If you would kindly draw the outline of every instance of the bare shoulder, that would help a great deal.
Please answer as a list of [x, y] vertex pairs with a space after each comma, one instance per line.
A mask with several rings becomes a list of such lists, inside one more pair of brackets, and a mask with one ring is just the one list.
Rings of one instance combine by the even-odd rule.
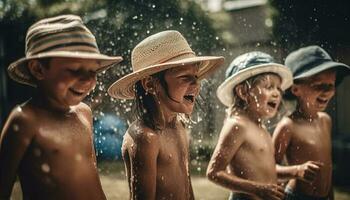
[[86, 104], [82, 102], [77, 105], [75, 107], [76, 112], [82, 113], [83, 114], [87, 116], [92, 116], [92, 112], [90, 107]]
[[286, 116], [284, 117], [280, 120], [276, 126], [275, 130], [273, 134], [273, 135], [277, 135], [283, 133], [291, 133], [293, 129], [294, 121], [289, 117]]
[[130, 126], [127, 132], [128, 134], [133, 140], [135, 144], [146, 144], [147, 146], [150, 145], [157, 145], [155, 144], [159, 143], [159, 133], [158, 133], [154, 130], [144, 125], [139, 121], [134, 121]]
[[325, 112], [318, 112], [318, 115], [321, 120], [329, 124], [331, 124], [332, 121], [330, 116]]
[[240, 117], [236, 116], [234, 117], [230, 117], [226, 119], [225, 119], [223, 127], [221, 131], [221, 137], [227, 137], [227, 136], [236, 138], [237, 137], [243, 137], [247, 129], [247, 124], [245, 120]]
[[25, 103], [26, 104], [19, 105], [14, 108], [9, 115], [6, 122], [4, 126], [2, 135], [5, 133], [19, 133], [21, 134], [16, 134], [18, 138], [19, 137], [29, 137], [33, 136], [36, 131], [34, 130], [38, 129], [38, 117], [36, 113], [37, 113], [35, 107], [33, 107]]

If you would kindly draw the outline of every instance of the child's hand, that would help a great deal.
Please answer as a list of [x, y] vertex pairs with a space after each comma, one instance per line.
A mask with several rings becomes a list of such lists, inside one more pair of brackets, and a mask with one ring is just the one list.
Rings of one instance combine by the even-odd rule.
[[320, 169], [323, 165], [323, 163], [314, 161], [308, 161], [301, 165], [298, 165], [297, 168], [297, 178], [306, 182], [311, 183], [314, 181], [317, 175], [320, 170]]
[[262, 199], [277, 200], [283, 200], [284, 198], [284, 188], [275, 184], [262, 184], [257, 187], [257, 191], [256, 195]]

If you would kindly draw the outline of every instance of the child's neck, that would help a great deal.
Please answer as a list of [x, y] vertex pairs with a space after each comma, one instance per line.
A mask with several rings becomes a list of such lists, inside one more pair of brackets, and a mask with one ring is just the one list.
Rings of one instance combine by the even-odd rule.
[[51, 111], [57, 113], [65, 114], [69, 114], [71, 111], [71, 107], [69, 106], [63, 105], [59, 103], [54, 99], [43, 95], [38, 92], [37, 92], [33, 95], [32, 99], [33, 103], [39, 107], [43, 108], [43, 109]]
[[158, 108], [159, 110], [158, 115], [156, 121], [158, 121], [160, 125], [164, 128], [174, 128], [176, 126], [177, 118], [177, 113], [175, 112], [173, 112], [164, 107], [160, 107]]
[[240, 114], [242, 114], [246, 116], [252, 121], [260, 127], [261, 127], [265, 126], [263, 124], [263, 120], [261, 116], [256, 112], [252, 110], [248, 109], [244, 110], [238, 110], [236, 111]]
[[296, 109], [292, 115], [292, 117], [305, 120], [306, 121], [312, 122], [313, 121], [318, 118], [318, 114], [317, 112], [313, 112], [309, 110], [302, 107], [303, 106], [298, 105]]

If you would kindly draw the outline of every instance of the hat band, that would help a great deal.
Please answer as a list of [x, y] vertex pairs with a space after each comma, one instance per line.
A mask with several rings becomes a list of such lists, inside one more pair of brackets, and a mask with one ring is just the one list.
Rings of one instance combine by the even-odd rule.
[[133, 71], [137, 71], [150, 66], [154, 65], [161, 64], [169, 62], [173, 62], [184, 59], [188, 58], [192, 58], [196, 56], [195, 55], [194, 52], [190, 51], [187, 51], [172, 57], [160, 60], [156, 62], [147, 64], [143, 63], [141, 64], [144, 64], [139, 66], [135, 65], [133, 66], [135, 66], [133, 70]]
[[52, 46], [37, 52], [33, 52], [32, 54], [28, 54], [27, 56], [31, 56], [37, 54], [44, 53], [42, 52], [57, 51], [62, 51], [81, 52], [86, 52], [95, 53], [99, 53], [99, 52], [94, 45], [92, 45], [89, 43], [78, 42], [76, 43], [61, 44], [53, 46]]

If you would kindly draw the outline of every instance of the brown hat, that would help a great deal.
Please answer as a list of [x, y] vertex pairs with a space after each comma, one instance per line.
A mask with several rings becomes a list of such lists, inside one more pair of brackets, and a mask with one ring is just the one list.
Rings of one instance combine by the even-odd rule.
[[28, 29], [26, 37], [25, 57], [20, 59], [15, 62], [11, 63], [8, 69], [9, 76], [14, 80], [21, 83], [33, 86], [35, 86], [34, 81], [27, 67], [28, 60], [53, 57], [89, 59], [97, 60], [99, 64], [95, 67], [98, 72], [103, 70], [112, 65], [121, 62], [123, 58], [119, 56], [113, 57], [108, 56], [100, 53], [94, 36], [84, 24], [80, 17], [75, 15], [62, 15], [57, 17], [47, 18], [39, 21], [34, 24]]
[[115, 98], [122, 99], [132, 99], [135, 97], [134, 84], [138, 81], [164, 70], [171, 68], [190, 64], [199, 63], [199, 70], [198, 74], [199, 80], [204, 78], [224, 63], [224, 57], [208, 56], [196, 56], [183, 36], [177, 31], [170, 30], [157, 33], [148, 37], [142, 41], [133, 49], [131, 57], [133, 72], [123, 77], [112, 84], [108, 90], [109, 95]]

